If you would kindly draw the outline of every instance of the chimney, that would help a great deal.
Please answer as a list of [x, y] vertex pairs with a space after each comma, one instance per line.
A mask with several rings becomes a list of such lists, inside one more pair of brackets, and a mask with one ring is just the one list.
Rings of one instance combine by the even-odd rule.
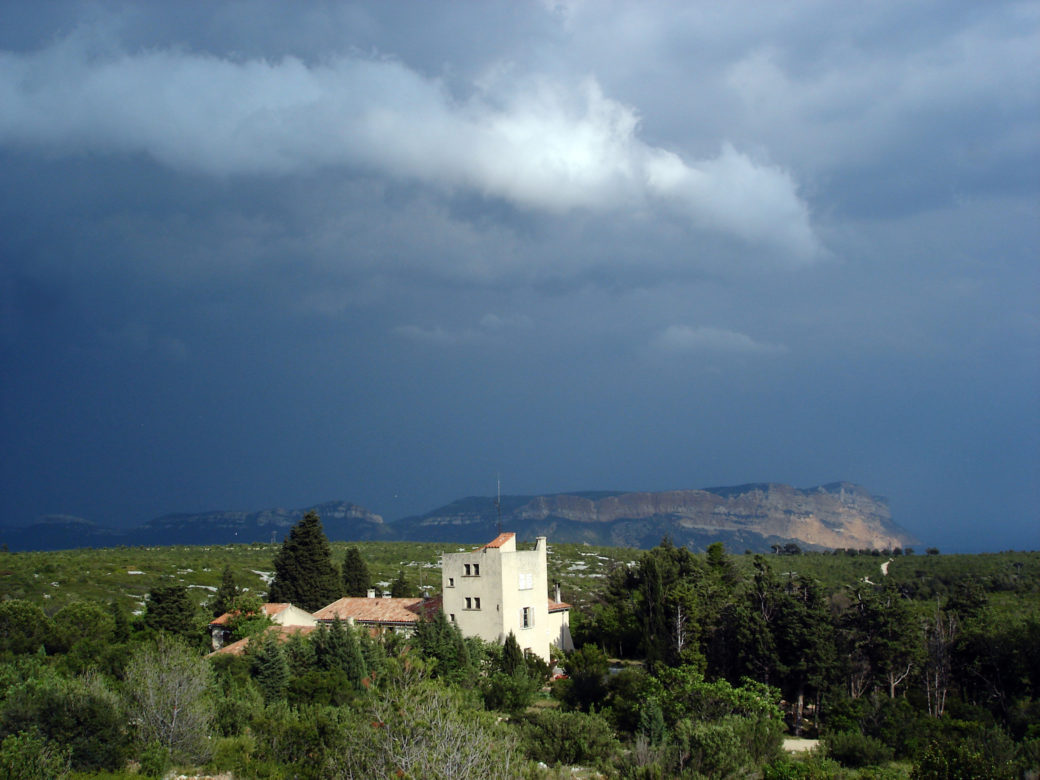
[[547, 537], [543, 536], [537, 536], [536, 539], [536, 544], [535, 551], [543, 551], [546, 549], [546, 545]]
[[391, 591], [387, 590], [382, 592], [382, 597], [385, 599], [390, 599], [392, 594], [391, 595]]
[[558, 603], [562, 601], [561, 596], [561, 590], [560, 583], [556, 581], [554, 590], [555, 590], [554, 600]]
[[367, 598], [375, 598], [376, 594], [376, 593], [375, 589], [368, 589], [367, 592]]

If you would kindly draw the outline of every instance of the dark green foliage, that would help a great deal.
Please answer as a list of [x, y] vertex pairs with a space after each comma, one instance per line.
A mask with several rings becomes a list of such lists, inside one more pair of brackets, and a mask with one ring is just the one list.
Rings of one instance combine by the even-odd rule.
[[0, 653], [22, 654], [35, 652], [40, 649], [51, 632], [51, 622], [38, 605], [26, 601], [16, 600], [0, 601]]
[[529, 758], [549, 764], [610, 764], [619, 745], [608, 722], [600, 715], [577, 712], [561, 712], [557, 710], [547, 709], [526, 715], [522, 722], [523, 747]]
[[130, 623], [125, 612], [117, 601], [112, 600], [109, 604], [109, 612], [113, 619], [113, 641], [118, 644], [126, 643], [130, 637]]
[[274, 560], [275, 575], [270, 587], [269, 601], [278, 603], [289, 602], [307, 611], [314, 612], [339, 598], [342, 590], [341, 576], [332, 561], [331, 549], [318, 515], [311, 510], [290, 531]]
[[225, 565], [222, 573], [221, 582], [216, 592], [213, 600], [211, 609], [213, 617], [217, 617], [231, 610], [234, 601], [239, 594], [239, 589], [235, 581], [230, 565]]
[[263, 709], [263, 696], [250, 675], [251, 660], [247, 657], [228, 654], [218, 654], [210, 658], [216, 680], [214, 688], [215, 696], [214, 720], [215, 734], [221, 736], [233, 736], [242, 732], [249, 724], [254, 714]]
[[732, 777], [741, 769], [755, 763], [743, 743], [743, 719], [735, 716], [728, 716], [715, 721], [709, 722], [687, 719], [680, 720], [675, 726], [673, 741], [677, 756], [677, 769], [681, 772], [690, 772], [696, 777]]
[[414, 589], [408, 580], [402, 568], [391, 583], [390, 591], [392, 598], [402, 598], [414, 596]]
[[471, 660], [470, 652], [457, 626], [449, 622], [443, 612], [438, 609], [431, 619], [420, 621], [416, 626], [414, 637], [414, 647], [422, 658], [433, 661], [432, 674], [435, 678], [439, 678], [466, 687], [472, 687], [476, 681], [476, 670]]
[[563, 702], [571, 708], [586, 711], [601, 702], [606, 695], [605, 678], [609, 668], [609, 662], [604, 653], [595, 645], [588, 645], [568, 655], [563, 662], [563, 668], [568, 677], [558, 688]]
[[368, 673], [367, 665], [355, 630], [336, 618], [330, 625], [321, 627], [311, 635], [311, 642], [314, 652], [314, 661], [317, 669], [323, 671], [342, 671], [346, 678], [355, 689], [360, 688]]
[[[607, 694], [605, 702], [607, 716], [618, 731], [633, 734], [645, 730], [641, 729], [642, 711], [646, 702], [647, 676], [641, 669], [625, 669], [608, 677], [606, 683]], [[663, 719], [661, 723], [663, 729]]]
[[526, 673], [526, 664], [523, 652], [520, 647], [513, 632], [511, 630], [505, 640], [503, 645], [501, 669], [507, 674], [511, 675], [520, 671]]
[[892, 760], [893, 756], [893, 750], [878, 739], [858, 732], [838, 732], [825, 737], [823, 741], [827, 755], [846, 767], [862, 767], [882, 764]]
[[[831, 759], [824, 757], [818, 750], [809, 755], [796, 759], [787, 755], [781, 756], [763, 767], [763, 780], [831, 780], [838, 777], [842, 777], [844, 773], [840, 765]], [[863, 777], [875, 777], [874, 773]]]
[[511, 674], [500, 671], [496, 671], [480, 681], [480, 687], [486, 708], [512, 713], [520, 713], [529, 705], [540, 686], [539, 682], [528, 676], [524, 670], [519, 670]]
[[59, 610], [53, 617], [53, 630], [51, 639], [48, 643], [48, 648], [51, 652], [66, 653], [79, 645], [88, 644], [100, 651], [104, 646], [113, 641], [115, 622], [110, 612], [100, 605], [88, 602], [74, 602]]
[[230, 631], [230, 641], [236, 641], [262, 633], [268, 629], [273, 623], [264, 610], [260, 596], [250, 593], [244, 593], [235, 597], [230, 606], [230, 616], [227, 622], [227, 627]]
[[251, 673], [263, 695], [265, 702], [269, 703], [283, 697], [289, 678], [289, 668], [281, 644], [273, 634], [254, 637], [249, 646], [251, 667]]
[[292, 676], [285, 691], [285, 700], [292, 705], [312, 704], [316, 705], [341, 706], [353, 703], [357, 698], [357, 688], [343, 669], [325, 670], [311, 669], [299, 675]]
[[152, 743], [144, 748], [140, 754], [140, 770], [141, 774], [151, 778], [164, 778], [171, 762], [170, 752], [167, 746], [157, 743]]
[[371, 577], [367, 565], [362, 557], [359, 548], [352, 546], [347, 549], [342, 568], [342, 575], [345, 595], [352, 597], [363, 597], [367, 595], [367, 591], [371, 586]]
[[1016, 760], [1015, 745], [1001, 729], [957, 721], [950, 721], [944, 726], [942, 735], [931, 741], [914, 762], [911, 780], [974, 780], [981, 777], [990, 780], [1012, 780], [1020, 775]]
[[188, 638], [195, 638], [199, 627], [196, 618], [196, 608], [189, 596], [186, 586], [180, 585], [154, 587], [149, 593], [144, 618], [145, 625], [150, 629]]
[[120, 766], [126, 757], [129, 742], [126, 727], [127, 719], [118, 698], [99, 677], [80, 677], [70, 679], [30, 680], [10, 691], [0, 710], [0, 737], [37, 730], [41, 736], [69, 751], [72, 767], [79, 770], [114, 769]]
[[351, 715], [346, 709], [308, 704], [290, 707], [283, 702], [277, 702], [263, 709], [251, 722], [251, 730], [255, 740], [255, 754], [250, 759], [261, 765], [265, 764], [274, 767], [292, 767], [292, 774], [287, 776], [310, 780], [317, 780], [337, 776], [326, 771], [324, 766], [334, 758], [354, 750]]
[[0, 776], [9, 780], [54, 780], [68, 776], [70, 765], [69, 750], [43, 737], [35, 729], [7, 735], [0, 744]]

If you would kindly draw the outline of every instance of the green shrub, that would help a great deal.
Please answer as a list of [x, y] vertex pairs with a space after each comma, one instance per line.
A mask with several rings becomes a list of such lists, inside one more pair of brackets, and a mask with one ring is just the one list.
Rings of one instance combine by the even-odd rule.
[[44, 738], [38, 732], [24, 731], [16, 734], [9, 734], [0, 744], [0, 776], [12, 780], [53, 780], [67, 776], [69, 771], [69, 751]]
[[483, 680], [480, 685], [486, 709], [499, 710], [516, 714], [522, 712], [530, 703], [539, 687], [539, 682], [528, 676], [524, 668], [520, 667], [513, 673], [495, 672]]
[[1016, 758], [1016, 746], [1004, 731], [997, 727], [986, 727], [976, 723], [944, 719], [938, 720], [942, 730], [916, 758], [911, 776], [915, 780], [968, 780], [972, 778], [986, 778], [990, 780], [1011, 780], [1019, 775]]
[[674, 730], [674, 740], [679, 752], [680, 769], [711, 777], [725, 777], [735, 773], [749, 762], [749, 757], [743, 747], [736, 716], [728, 716], [716, 722], [707, 722], [684, 719], [677, 723]]
[[823, 742], [827, 755], [837, 761], [844, 766], [853, 767], [873, 766], [883, 764], [893, 759], [893, 750], [876, 738], [856, 732], [841, 732], [823, 737]]
[[210, 767], [219, 772], [230, 772], [236, 777], [247, 777], [252, 776], [252, 772], [256, 747], [256, 740], [250, 735], [242, 735], [222, 738], [216, 741], [210, 763]]
[[556, 710], [544, 710], [525, 716], [521, 729], [524, 749], [529, 758], [549, 764], [573, 764], [609, 762], [618, 749], [619, 745], [608, 722], [601, 715], [578, 712], [563, 712]]
[[145, 747], [140, 754], [140, 773], [151, 778], [163, 778], [171, 762], [170, 750], [164, 745], [154, 742]]
[[127, 720], [118, 697], [98, 677], [81, 677], [65, 680], [47, 679], [39, 681], [31, 679], [10, 691], [0, 710], [0, 735], [8, 735], [26, 731], [38, 731], [40, 736], [70, 752], [72, 767], [76, 769], [114, 769], [121, 766], [126, 756], [129, 741], [125, 726]]

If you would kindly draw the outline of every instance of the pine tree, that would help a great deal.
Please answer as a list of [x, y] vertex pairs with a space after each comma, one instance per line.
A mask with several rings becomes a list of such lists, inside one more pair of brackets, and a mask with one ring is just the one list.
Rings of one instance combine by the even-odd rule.
[[230, 565], [226, 565], [222, 574], [221, 584], [216, 592], [212, 605], [212, 612], [214, 617], [218, 617], [231, 610], [233, 602], [239, 594], [239, 590], [235, 582]]
[[195, 615], [195, 606], [190, 597], [186, 586], [179, 585], [153, 588], [148, 594], [144, 622], [150, 628], [156, 631], [162, 631], [186, 637], [196, 635], [198, 628]]
[[366, 596], [371, 583], [369, 570], [358, 548], [353, 546], [347, 549], [342, 569], [344, 589], [347, 596], [358, 597]]
[[411, 596], [412, 592], [411, 586], [406, 577], [404, 570], [400, 569], [396, 577], [391, 583], [390, 589], [391, 597], [396, 598], [402, 598]]
[[252, 654], [251, 665], [251, 673], [263, 693], [265, 702], [269, 703], [282, 697], [289, 681], [289, 669], [285, 655], [279, 642], [271, 636], [254, 638], [255, 648]]
[[274, 602], [288, 602], [312, 612], [317, 610], [341, 597], [342, 585], [339, 572], [332, 561], [331, 549], [317, 512], [309, 511], [290, 531], [274, 561], [275, 576], [269, 591], [269, 601]]
[[523, 653], [513, 632], [510, 631], [504, 643], [502, 658], [502, 671], [509, 675], [515, 674], [518, 670], [526, 674], [527, 668], [525, 659]]
[[435, 662], [432, 676], [444, 679], [450, 682], [471, 687], [476, 676], [466, 644], [457, 626], [449, 622], [443, 612], [438, 610], [430, 619], [419, 621], [416, 625], [414, 640], [415, 646], [421, 656]]

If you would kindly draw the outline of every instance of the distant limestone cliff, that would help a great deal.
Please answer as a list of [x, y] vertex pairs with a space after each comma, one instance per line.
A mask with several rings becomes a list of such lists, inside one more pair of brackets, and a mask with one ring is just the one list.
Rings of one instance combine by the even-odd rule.
[[[699, 549], [719, 540], [731, 549], [768, 550], [774, 544], [793, 542], [805, 548], [889, 548], [919, 543], [913, 536], [893, 522], [887, 502], [852, 483], [835, 483], [806, 489], [779, 484], [752, 484], [733, 487], [633, 493], [576, 493], [502, 498], [502, 527], [517, 531], [522, 539], [544, 534], [559, 542], [579, 542], [615, 546], [651, 547], [668, 535], [674, 543]], [[409, 518], [394, 524], [398, 537], [420, 540], [465, 541], [482, 538], [495, 530], [497, 514], [493, 498], [466, 498], [419, 517]]]
[[[719, 540], [731, 551], [769, 551], [773, 545], [795, 543], [805, 549], [848, 548], [884, 549], [920, 543], [892, 521], [888, 503], [857, 485], [842, 482], [804, 489], [778, 484], [751, 484], [733, 487], [647, 492], [606, 491], [527, 496], [503, 496], [500, 505], [502, 528], [516, 532], [522, 541], [545, 535], [553, 541], [642, 548], [654, 547], [667, 535], [674, 543], [699, 550]], [[316, 510], [331, 541], [416, 541], [476, 544], [496, 536], [499, 510], [493, 497], [472, 497], [459, 500], [425, 514], [389, 523], [365, 508], [346, 502], [330, 502], [299, 509], [270, 509], [252, 512], [224, 511], [163, 516], [133, 529], [115, 530], [70, 516], [49, 516], [25, 528], [0, 528], [0, 539], [13, 550], [38, 550], [129, 545], [222, 544], [282, 541], [290, 528], [308, 511]]]

